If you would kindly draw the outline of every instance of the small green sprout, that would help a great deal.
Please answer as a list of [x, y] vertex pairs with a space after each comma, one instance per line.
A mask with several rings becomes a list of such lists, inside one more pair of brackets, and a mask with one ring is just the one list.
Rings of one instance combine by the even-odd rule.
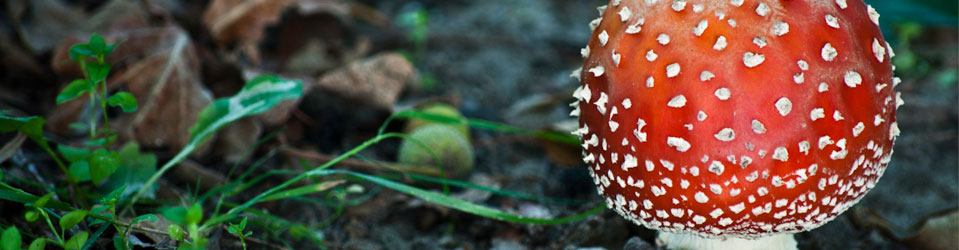
[[239, 225], [231, 223], [229, 224], [228, 228], [228, 232], [236, 236], [240, 239], [243, 249], [246, 250], [245, 238], [253, 234], [250, 231], [244, 232], [247, 223], [247, 219], [245, 216], [240, 223]]

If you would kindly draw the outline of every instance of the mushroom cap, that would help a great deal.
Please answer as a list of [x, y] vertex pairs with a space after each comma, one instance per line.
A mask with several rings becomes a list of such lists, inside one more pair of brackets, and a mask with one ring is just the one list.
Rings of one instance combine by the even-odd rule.
[[652, 0], [614, 0], [599, 9], [602, 16], [590, 24], [594, 31], [587, 47], [583, 49], [584, 67], [573, 75], [581, 78], [572, 115], [580, 115], [580, 128], [572, 133], [581, 136], [585, 159], [600, 194], [610, 208], [637, 224], [664, 231], [696, 233], [706, 237], [729, 236], [751, 238], [777, 233], [805, 231], [820, 226], [852, 206], [874, 186], [890, 161], [894, 139], [899, 132], [895, 118], [896, 108], [903, 103], [893, 88], [897, 83], [890, 60], [893, 53], [879, 31], [877, 12], [860, 0], [810, 1], [723, 0], [719, 1]]

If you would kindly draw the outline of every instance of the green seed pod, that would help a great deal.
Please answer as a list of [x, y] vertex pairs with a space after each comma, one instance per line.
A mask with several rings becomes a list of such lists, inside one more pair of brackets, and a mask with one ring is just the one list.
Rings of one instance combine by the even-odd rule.
[[411, 139], [404, 140], [401, 144], [399, 150], [398, 161], [403, 164], [436, 166], [437, 165], [429, 151], [428, 151], [412, 139], [418, 140], [427, 146], [438, 158], [448, 178], [454, 178], [465, 177], [471, 170], [473, 166], [474, 155], [472, 147], [468, 139], [464, 136], [463, 131], [459, 128], [442, 124], [428, 124], [416, 128], [410, 135]]

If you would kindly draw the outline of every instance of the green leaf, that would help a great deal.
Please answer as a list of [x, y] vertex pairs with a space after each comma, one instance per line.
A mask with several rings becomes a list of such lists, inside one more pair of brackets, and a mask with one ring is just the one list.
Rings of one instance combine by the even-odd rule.
[[154, 221], [158, 220], [158, 217], [156, 215], [152, 214], [145, 214], [137, 217], [130, 223], [133, 224], [138, 224], [139, 222], [146, 221]]
[[176, 224], [171, 224], [167, 229], [170, 236], [170, 237], [176, 241], [182, 241], [184, 237], [185, 232], [184, 232], [183, 228]]
[[91, 153], [89, 149], [73, 147], [62, 144], [58, 144], [57, 149], [64, 158], [69, 162], [85, 161], [89, 158]]
[[91, 82], [95, 84], [105, 80], [109, 73], [112, 64], [108, 63], [90, 62], [87, 66], [87, 72]]
[[[103, 212], [107, 210], [111, 206], [98, 205], [96, 206], [95, 206], [90, 210], [90, 214], [101, 215], [103, 215]], [[89, 225], [91, 227], [102, 223], [107, 222], [106, 221], [98, 219], [94, 219]], [[104, 216], [112, 219], [112, 214], [106, 214]]]
[[56, 103], [61, 104], [65, 102], [73, 99], [82, 95], [91, 89], [91, 83], [84, 79], [78, 79], [69, 83], [60, 93], [56, 98]]
[[106, 48], [106, 44], [104, 39], [100, 35], [96, 34], [93, 34], [90, 39], [88, 43], [89, 44], [89, 48], [96, 54], [101, 54], [104, 49]]
[[100, 200], [100, 204], [107, 205], [112, 205], [117, 203], [125, 192], [126, 192], [127, 188], [128, 187], [124, 185], [114, 189], [106, 196], [105, 196]]
[[81, 222], [87, 215], [90, 212], [86, 210], [75, 210], [66, 214], [60, 219], [59, 224], [63, 231], [69, 230]]
[[[254, 115], [267, 111], [283, 101], [300, 97], [303, 91], [302, 82], [295, 80], [289, 80], [270, 75], [263, 75], [253, 79], [244, 86], [239, 93], [231, 97], [218, 99], [201, 111], [197, 121], [190, 130], [191, 137], [187, 145], [169, 161], [145, 183], [145, 187], [150, 187], [168, 170], [180, 162], [198, 146], [224, 126], [243, 117]], [[137, 200], [146, 189], [140, 191], [133, 197], [133, 201]]]
[[91, 180], [90, 170], [90, 166], [88, 161], [78, 161], [71, 163], [68, 170], [71, 174], [78, 182], [82, 182]]
[[4, 181], [3, 180], [3, 172], [1, 168], [0, 170], [0, 182]]
[[90, 161], [90, 174], [91, 180], [95, 183], [100, 183], [112, 174], [119, 167], [119, 155], [115, 152], [111, 152], [102, 148], [94, 151]]
[[105, 211], [110, 207], [106, 205], [102, 205], [100, 206], [94, 206], [90, 211], [91, 214], [99, 215]]
[[180, 224], [185, 224], [185, 219], [188, 210], [184, 207], [166, 207], [159, 210], [162, 215], [168, 220]]
[[84, 244], [85, 244], [88, 239], [89, 235], [89, 233], [85, 231], [83, 231], [78, 233], [69, 239], [65, 244], [64, 249], [69, 250], [80, 250]]
[[11, 226], [4, 230], [0, 239], [0, 250], [20, 250], [21, 244], [22, 246], [21, 237], [19, 231], [15, 226]]
[[134, 112], [137, 108], [137, 99], [130, 92], [121, 91], [116, 93], [108, 98], [108, 104], [112, 107], [119, 107], [125, 112]]
[[37, 209], [31, 209], [24, 213], [24, 215], [25, 219], [29, 222], [34, 222], [38, 220], [40, 215]]
[[84, 142], [84, 145], [90, 147], [105, 147], [105, 146], [108, 142], [109, 141], [108, 138], [104, 137], [105, 138], [101, 138], [94, 140]]
[[[157, 161], [156, 156], [150, 153], [141, 153], [139, 145], [131, 141], [121, 147], [118, 151], [120, 164], [118, 169], [111, 176], [108, 180], [101, 184], [100, 188], [102, 191], [111, 190], [124, 186], [128, 188], [121, 194], [126, 197], [143, 188], [146, 180], [156, 172], [156, 167]], [[149, 198], [155, 197], [156, 187], [152, 187], [146, 191], [145, 196]]]
[[88, 57], [94, 57], [95, 55], [88, 44], [85, 43], [76, 44], [71, 47], [69, 53], [70, 59], [76, 61], [80, 61], [84, 60]]
[[121, 250], [129, 249], [128, 248], [128, 246], [125, 246], [123, 236], [119, 235], [116, 235], [113, 237], [113, 241], [114, 249]]
[[198, 224], [201, 222], [203, 215], [203, 209], [200, 203], [194, 203], [187, 211], [187, 212], [184, 217], [184, 222], [189, 225], [192, 224]]
[[47, 243], [47, 239], [45, 238], [36, 238], [36, 239], [32, 241], [28, 248], [28, 250], [41, 250], [45, 249], [46, 243]]
[[247, 217], [244, 217], [239, 225], [230, 223], [228, 228], [228, 232], [232, 234], [245, 236], [249, 236], [247, 235], [243, 235], [242, 232], [244, 231], [247, 221]]
[[210, 136], [223, 126], [243, 117], [258, 114], [266, 111], [285, 100], [297, 98], [302, 95], [302, 83], [299, 81], [283, 79], [272, 75], [265, 75], [254, 78], [243, 87], [239, 93], [231, 97], [219, 99], [201, 111], [198, 120], [190, 130], [191, 142], [201, 142]]
[[246, 236], [248, 235], [243, 235], [242, 233], [245, 229], [247, 222], [248, 217], [244, 217], [240, 223], [239, 225], [230, 223], [228, 229], [228, 231], [232, 234]]
[[25, 205], [32, 207], [39, 208], [43, 208], [46, 204], [52, 197], [55, 193], [49, 193], [39, 198], [33, 202]]
[[44, 118], [36, 116], [15, 118], [6, 116], [0, 116], [0, 132], [7, 132], [18, 131], [27, 135], [30, 139], [39, 144], [45, 149], [49, 149], [46, 139], [43, 136], [43, 131], [42, 129], [45, 122]]
[[[32, 204], [26, 206], [30, 207], [36, 207], [31, 205], [40, 198], [28, 193], [18, 190], [0, 189], [0, 199], [7, 200], [19, 203], [26, 204]], [[50, 200], [45, 207], [53, 208], [63, 210], [74, 210], [69, 204], [55, 200]]]

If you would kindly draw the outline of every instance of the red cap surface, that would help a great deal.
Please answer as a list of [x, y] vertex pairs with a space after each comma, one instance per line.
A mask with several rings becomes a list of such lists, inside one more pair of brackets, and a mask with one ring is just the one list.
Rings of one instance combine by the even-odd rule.
[[852, 206], [875, 185], [890, 160], [894, 138], [899, 132], [895, 119], [896, 108], [902, 103], [893, 88], [898, 82], [890, 63], [892, 54], [878, 27], [878, 14], [860, 0], [814, 1], [810, 0], [774, 1], [738, 0], [704, 1], [662, 0], [615, 0], [600, 9], [602, 17], [590, 24], [594, 31], [588, 46], [582, 50], [585, 59], [573, 115], [580, 115], [580, 129], [574, 132], [582, 138], [586, 164], [608, 206], [635, 223], [664, 231], [697, 233], [704, 236], [756, 237], [775, 233], [804, 231], [820, 226]]

